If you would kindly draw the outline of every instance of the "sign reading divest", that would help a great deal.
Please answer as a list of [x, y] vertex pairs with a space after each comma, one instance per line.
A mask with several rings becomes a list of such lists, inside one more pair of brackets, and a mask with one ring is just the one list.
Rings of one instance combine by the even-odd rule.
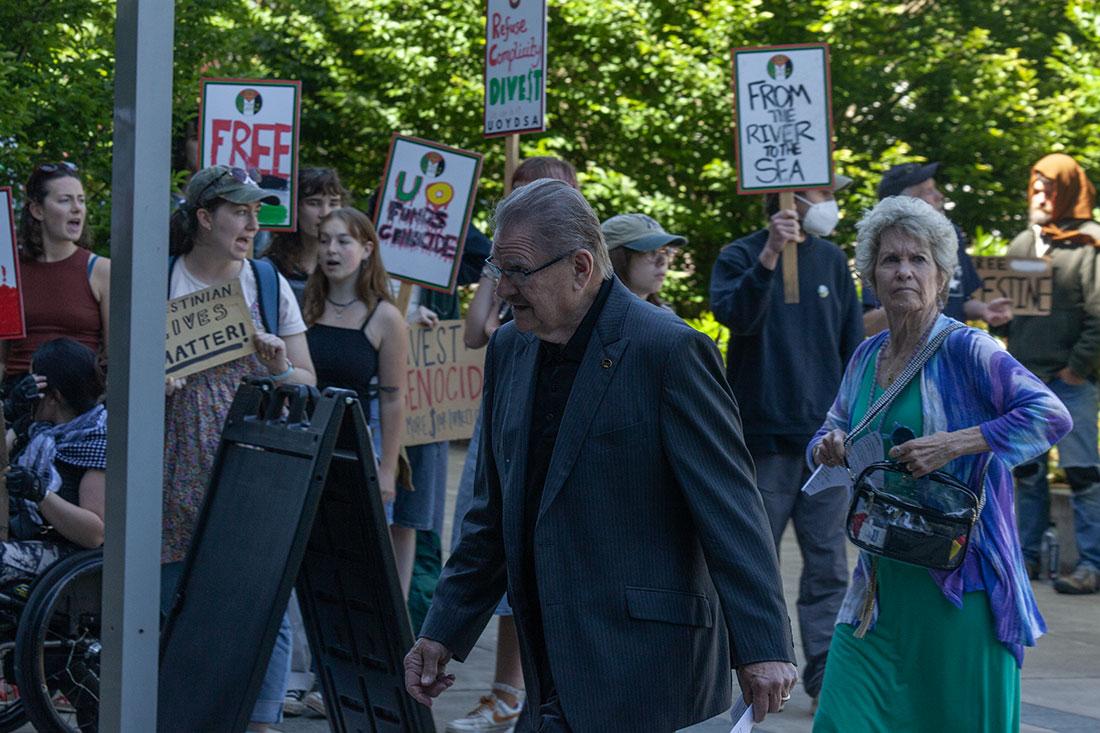
[[831, 89], [827, 43], [739, 48], [733, 50], [733, 71], [736, 119], [736, 152], [738, 171], [738, 193], [763, 193], [802, 189], [831, 188], [833, 184], [832, 148]]
[[392, 139], [375, 220], [384, 264], [391, 277], [443, 292], [453, 292], [465, 238], [480, 174], [482, 160], [481, 155], [428, 141], [395, 134]]
[[24, 338], [26, 334], [22, 296], [20, 288], [18, 252], [16, 242], [11, 187], [0, 187], [0, 339], [17, 339]]
[[484, 82], [484, 132], [486, 137], [545, 130], [545, 85], [547, 20], [545, 0], [487, 0]]
[[405, 399], [405, 433], [403, 446], [470, 438], [480, 407], [484, 375], [484, 349], [473, 350], [466, 347], [462, 337], [464, 324], [461, 320], [440, 321], [435, 328], [411, 328], [409, 332], [409, 349]]
[[255, 352], [253, 338], [255, 330], [248, 306], [243, 296], [239, 280], [235, 279], [226, 284], [208, 288], [168, 301], [167, 313], [166, 375], [175, 378], [187, 376]]
[[990, 302], [999, 298], [1010, 298], [1015, 315], [1049, 315], [1051, 311], [1053, 290], [1053, 276], [1050, 262], [1044, 259], [991, 256], [978, 256], [971, 259], [983, 283], [978, 296], [982, 302]]
[[279, 205], [262, 204], [258, 215], [261, 227], [275, 231], [292, 231], [296, 229], [299, 119], [301, 100], [301, 81], [232, 79], [202, 79], [200, 89], [200, 114], [199, 141], [202, 167], [224, 165], [246, 170], [261, 187], [269, 190], [281, 200]]

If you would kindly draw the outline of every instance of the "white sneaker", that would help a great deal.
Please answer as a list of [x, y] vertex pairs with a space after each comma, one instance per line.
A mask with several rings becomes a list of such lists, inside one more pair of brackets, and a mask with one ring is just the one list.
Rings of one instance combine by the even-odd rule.
[[306, 690], [288, 690], [284, 698], [283, 713], [287, 716], [300, 716], [306, 712], [306, 707], [304, 701], [306, 694]]
[[522, 711], [525, 692], [501, 683], [495, 683], [492, 689], [509, 693], [517, 699], [516, 707], [509, 706], [493, 692], [481, 698], [477, 707], [466, 716], [449, 722], [446, 727], [446, 733], [511, 733]]
[[309, 714], [321, 717], [327, 717], [327, 713], [322, 693], [316, 690], [306, 695], [304, 699], [304, 706]]

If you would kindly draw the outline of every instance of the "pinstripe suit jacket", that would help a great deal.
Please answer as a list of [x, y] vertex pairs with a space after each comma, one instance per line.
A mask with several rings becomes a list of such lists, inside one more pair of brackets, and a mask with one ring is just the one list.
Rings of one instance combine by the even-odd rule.
[[[755, 661], [794, 659], [776, 556], [750, 458], [743, 444], [737, 408], [714, 344], [673, 315], [638, 299], [616, 280], [596, 324], [570, 394], [549, 467], [535, 530], [535, 563], [547, 654], [565, 715], [575, 731], [671, 731], [723, 712], [731, 703], [731, 667]], [[460, 661], [470, 652], [506, 587], [515, 612], [528, 691], [528, 713], [536, 712], [540, 703], [528, 625], [530, 602], [523, 592], [523, 510], [529, 433], [539, 340], [509, 324], [498, 330], [488, 347], [481, 442], [473, 507], [466, 516], [461, 540], [443, 572], [421, 634], [444, 644]]]

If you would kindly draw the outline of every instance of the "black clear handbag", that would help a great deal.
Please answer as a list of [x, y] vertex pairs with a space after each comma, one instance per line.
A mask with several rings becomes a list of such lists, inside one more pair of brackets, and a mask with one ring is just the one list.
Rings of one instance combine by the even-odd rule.
[[846, 533], [851, 542], [868, 553], [915, 565], [942, 570], [954, 570], [962, 564], [984, 501], [984, 490], [976, 494], [960, 480], [942, 471], [936, 471], [920, 478], [913, 478], [901, 465], [884, 461], [872, 464], [863, 470], [856, 480], [846, 520]]

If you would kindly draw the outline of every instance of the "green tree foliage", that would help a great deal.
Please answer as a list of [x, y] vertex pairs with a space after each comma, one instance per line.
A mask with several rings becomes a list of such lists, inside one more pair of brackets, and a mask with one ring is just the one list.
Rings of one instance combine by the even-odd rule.
[[[704, 310], [710, 266], [722, 245], [764, 224], [759, 198], [735, 195], [729, 49], [742, 45], [820, 41], [831, 43], [837, 169], [857, 180], [841, 202], [847, 216], [836, 238], [848, 245], [858, 213], [874, 202], [874, 187], [886, 166], [909, 160], [942, 160], [954, 218], [970, 232], [980, 232], [983, 251], [992, 251], [1024, 224], [1024, 188], [1030, 163], [1047, 152], [1067, 151], [1095, 173], [1100, 165], [1100, 11], [1095, 0], [920, 0], [874, 3], [857, 0], [814, 0], [782, 6], [757, 0], [549, 0], [548, 132], [522, 138], [523, 154], [559, 154], [578, 165], [584, 191], [601, 215], [643, 210], [690, 239], [681, 276], [670, 279], [667, 294], [686, 315]], [[479, 221], [502, 193], [503, 143], [481, 138], [483, 0], [310, 0], [177, 0], [174, 89], [176, 136], [197, 110], [198, 80], [203, 76], [292, 78], [303, 80], [303, 164], [333, 165], [361, 199], [377, 184], [392, 131], [413, 134], [486, 153]], [[82, 166], [93, 202], [92, 222], [101, 247], [108, 242], [114, 3], [107, 0], [0, 2], [0, 110], [0, 184], [20, 185], [35, 161], [66, 157]]]

